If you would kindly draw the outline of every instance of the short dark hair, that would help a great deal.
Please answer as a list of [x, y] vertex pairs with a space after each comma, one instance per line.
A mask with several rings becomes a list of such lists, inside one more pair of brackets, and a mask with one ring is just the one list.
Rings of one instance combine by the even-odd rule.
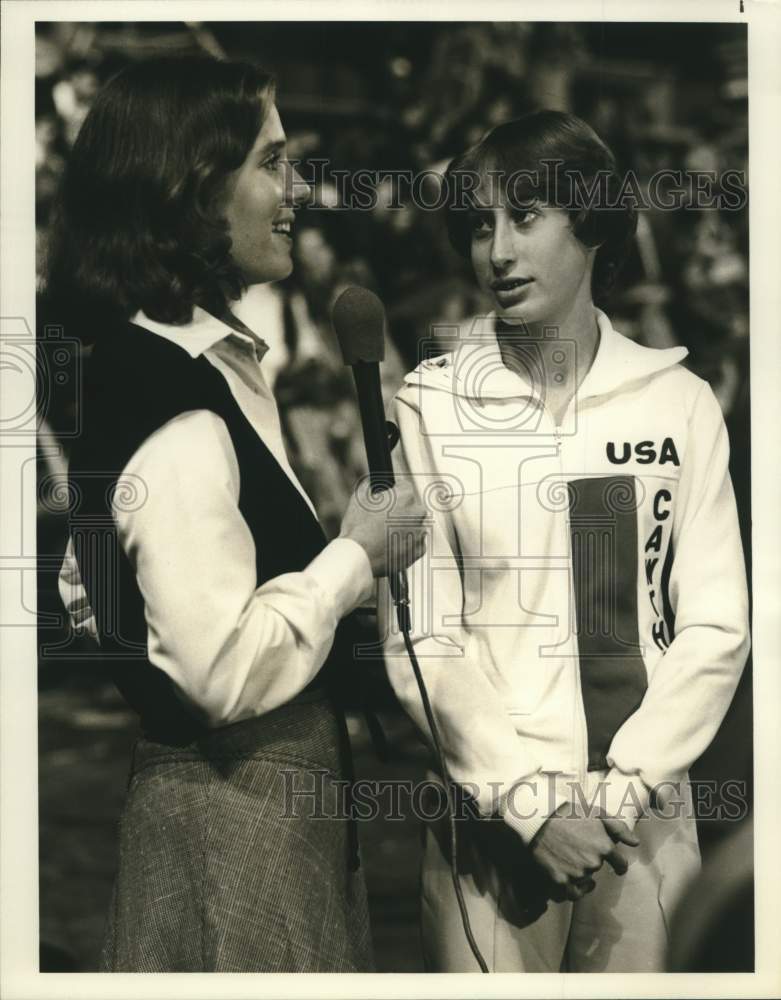
[[575, 237], [587, 247], [598, 247], [592, 278], [592, 294], [597, 303], [606, 297], [628, 252], [637, 224], [636, 208], [627, 198], [622, 205], [619, 195], [622, 182], [613, 153], [588, 124], [573, 114], [552, 110], [537, 110], [495, 127], [476, 145], [454, 159], [445, 173], [448, 236], [459, 254], [469, 259], [471, 246], [470, 209], [473, 203], [465, 179], [468, 174], [496, 177], [511, 204], [538, 199], [568, 210]]
[[244, 279], [231, 257], [227, 224], [217, 209], [227, 176], [241, 166], [255, 141], [274, 98], [274, 79], [251, 63], [223, 61], [203, 55], [145, 59], [121, 71], [100, 91], [80, 130], [66, 167], [48, 245], [45, 289], [48, 310], [92, 327], [92, 336], [107, 318], [129, 318], [140, 309], [157, 321], [175, 324], [190, 322], [196, 304], [218, 314], [245, 289]]

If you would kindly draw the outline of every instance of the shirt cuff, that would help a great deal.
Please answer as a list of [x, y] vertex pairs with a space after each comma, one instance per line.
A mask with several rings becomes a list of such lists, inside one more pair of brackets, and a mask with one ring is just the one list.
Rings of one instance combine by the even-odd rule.
[[360, 544], [349, 538], [337, 538], [330, 542], [307, 566], [305, 573], [313, 579], [323, 593], [329, 596], [337, 619], [342, 618], [371, 597], [374, 587], [374, 581], [368, 556]]
[[614, 766], [607, 774], [605, 778], [606, 791], [604, 802], [607, 816], [622, 820], [632, 830], [640, 818], [644, 815], [650, 801], [650, 791], [638, 775], [623, 773]]
[[520, 781], [511, 788], [499, 809], [503, 819], [524, 841], [528, 845], [545, 822], [561, 805], [569, 802], [569, 798], [556, 789], [555, 776], [537, 773], [533, 777]]

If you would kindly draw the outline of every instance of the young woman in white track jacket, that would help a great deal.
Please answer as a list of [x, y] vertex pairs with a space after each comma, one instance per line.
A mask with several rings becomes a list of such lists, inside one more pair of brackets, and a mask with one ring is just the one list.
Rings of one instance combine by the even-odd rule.
[[[478, 283], [494, 302], [495, 312], [450, 330], [448, 350], [426, 359], [407, 376], [393, 408], [402, 439], [394, 455], [397, 474], [411, 476], [432, 517], [429, 550], [410, 570], [413, 640], [439, 726], [449, 769], [479, 814], [504, 821], [459, 823], [461, 880], [477, 941], [492, 971], [651, 971], [663, 969], [670, 913], [680, 891], [700, 865], [687, 770], [711, 741], [729, 705], [748, 652], [746, 574], [728, 465], [728, 439], [718, 404], [708, 384], [681, 366], [686, 349], [649, 350], [620, 335], [592, 299], [610, 283], [635, 227], [634, 211], [623, 207], [606, 211], [578, 202], [578, 185], [608, 174], [600, 196], [608, 199], [620, 183], [611, 153], [583, 121], [560, 112], [537, 112], [498, 128], [448, 168], [449, 191], [467, 191], [466, 208], [449, 212], [450, 240], [471, 259]], [[427, 967], [440, 971], [474, 970], [450, 883], [447, 838], [437, 822], [429, 824], [424, 859], [422, 916]], [[403, 646], [388, 614], [385, 659], [396, 695], [425, 733], [425, 716]]]

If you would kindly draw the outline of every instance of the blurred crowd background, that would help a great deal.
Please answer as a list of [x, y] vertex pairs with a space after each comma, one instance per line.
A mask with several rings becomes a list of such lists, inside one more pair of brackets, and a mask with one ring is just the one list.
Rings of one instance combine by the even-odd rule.
[[[450, 324], [486, 309], [464, 264], [448, 246], [440, 214], [415, 207], [407, 190], [385, 181], [372, 211], [340, 210], [356, 170], [438, 170], [493, 125], [539, 106], [569, 110], [588, 120], [644, 185], [657, 170], [747, 171], [748, 137], [747, 39], [745, 26], [728, 24], [351, 22], [63, 23], [38, 24], [36, 56], [36, 215], [39, 275], [45, 258], [47, 229], [59, 180], [78, 130], [100, 85], [126, 64], [152, 54], [199, 51], [256, 61], [277, 76], [278, 107], [289, 138], [289, 155], [308, 164], [323, 160], [313, 206], [298, 213], [294, 273], [285, 283], [252, 289], [241, 316], [272, 346], [264, 364], [277, 395], [290, 456], [330, 535], [334, 535], [355, 479], [366, 470], [350, 372], [343, 367], [330, 324], [330, 305], [343, 286], [356, 283], [376, 290], [387, 307], [389, 344], [382, 380], [389, 398], [437, 324]], [[39, 498], [39, 609], [41, 616], [41, 925], [47, 966], [92, 969], [111, 876], [112, 825], [119, 805], [131, 723], [86, 651], [68, 637], [56, 591], [56, 570], [68, 526], [54, 486], [65, 473], [69, 435], [77, 424], [79, 350], [64, 333], [41, 337], [44, 402], [39, 451], [41, 478], [48, 485]], [[691, 369], [711, 383], [725, 414], [732, 443], [732, 471], [750, 566], [748, 210], [699, 210], [685, 203], [674, 211], [642, 210], [635, 246], [607, 309], [618, 330], [648, 346], [686, 345]], [[380, 966], [409, 972], [416, 968], [414, 897], [417, 831], [397, 826], [364, 834]], [[722, 731], [695, 771], [704, 778], [751, 780], [751, 696], [748, 670]], [[394, 768], [406, 777], [421, 759], [377, 669], [370, 693], [398, 740]], [[704, 851], [724, 837], [730, 823], [701, 823]], [[365, 730], [357, 713], [351, 723], [360, 763]], [[81, 867], [93, 873], [79, 892], [66, 889]], [[112, 774], [120, 786], [113, 800], [106, 789]]]

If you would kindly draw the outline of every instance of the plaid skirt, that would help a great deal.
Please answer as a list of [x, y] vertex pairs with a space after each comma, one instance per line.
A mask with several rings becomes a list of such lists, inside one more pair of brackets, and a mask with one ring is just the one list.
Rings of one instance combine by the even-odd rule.
[[344, 810], [347, 766], [342, 726], [335, 710], [324, 700], [292, 703], [263, 716], [219, 729], [180, 749], [140, 738], [135, 746], [126, 800], [120, 824], [119, 864], [101, 962], [102, 971], [133, 972], [356, 972], [373, 970], [367, 900], [362, 871], [351, 863], [351, 839]]

